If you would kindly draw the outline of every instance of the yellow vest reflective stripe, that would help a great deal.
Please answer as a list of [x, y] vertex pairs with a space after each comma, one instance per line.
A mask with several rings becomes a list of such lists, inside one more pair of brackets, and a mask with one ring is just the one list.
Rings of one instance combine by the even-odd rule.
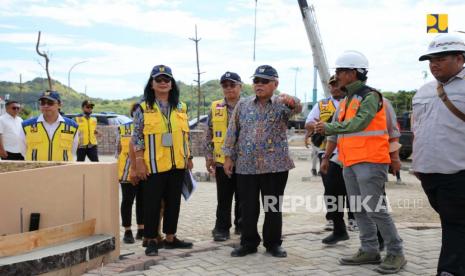
[[25, 134], [26, 144], [26, 154], [25, 159], [31, 161], [73, 161], [73, 155], [72, 150], [74, 138], [77, 132], [77, 124], [66, 118], [65, 122], [61, 122], [50, 139], [41, 121], [38, 123], [36, 118], [23, 122], [23, 129]]
[[[320, 121], [327, 122], [331, 119], [336, 110], [336, 108], [331, 98], [327, 98], [329, 99], [324, 99], [319, 102], [320, 120]], [[326, 138], [322, 144], [321, 144], [319, 148], [324, 150], [326, 147]]]
[[[169, 118], [166, 118], [160, 110], [157, 104], [154, 104], [153, 109], [148, 109], [145, 102], [141, 104], [144, 114], [144, 139], [145, 143], [144, 158], [145, 162], [150, 173], [158, 173], [168, 171], [172, 169], [185, 169], [187, 166], [187, 159], [190, 155], [190, 151], [188, 142], [189, 128], [187, 110], [187, 106], [181, 101], [177, 108], [172, 108], [169, 113]], [[171, 133], [172, 146], [162, 146], [162, 135]]]
[[214, 145], [214, 150], [213, 155], [215, 162], [223, 164], [225, 160], [224, 154], [221, 148], [223, 146], [228, 126], [228, 120], [227, 107], [224, 100], [213, 101], [211, 107], [213, 136], [212, 141]]
[[133, 123], [131, 122], [119, 126], [118, 128], [119, 132], [121, 151], [118, 157], [118, 176], [120, 182], [129, 182], [130, 165], [129, 152], [129, 148], [131, 140], [133, 129]]
[[84, 115], [82, 116], [75, 117], [77, 123], [78, 123], [79, 127], [80, 137], [80, 141], [79, 145], [97, 145], [97, 140], [95, 135], [95, 131], [97, 127], [97, 119], [94, 117], [86, 118]]

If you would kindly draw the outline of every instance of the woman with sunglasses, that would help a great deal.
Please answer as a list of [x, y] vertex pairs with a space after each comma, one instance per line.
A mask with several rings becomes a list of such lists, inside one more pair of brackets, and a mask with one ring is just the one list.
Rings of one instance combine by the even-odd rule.
[[144, 236], [147, 240], [147, 247], [144, 253], [148, 256], [158, 256], [158, 246], [156, 238], [159, 221], [161, 200], [164, 200], [163, 231], [166, 235], [164, 249], [187, 248], [192, 248], [192, 243], [181, 241], [176, 236], [180, 207], [182, 184], [186, 170], [190, 170], [193, 166], [189, 143], [189, 130], [187, 110], [186, 104], [179, 101], [179, 90], [173, 77], [171, 69], [164, 65], [157, 65], [152, 69], [150, 77], [144, 90], [144, 100], [134, 112], [134, 128], [132, 141], [135, 147], [136, 173], [137, 177], [142, 180], [144, 195]]

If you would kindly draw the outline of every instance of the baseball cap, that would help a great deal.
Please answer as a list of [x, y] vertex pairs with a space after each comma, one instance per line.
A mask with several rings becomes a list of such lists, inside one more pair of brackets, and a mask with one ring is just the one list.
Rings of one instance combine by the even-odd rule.
[[165, 75], [171, 77], [169, 78], [173, 78], [172, 71], [170, 67], [163, 65], [157, 65], [153, 67], [151, 74], [152, 78], [154, 78], [160, 75]]
[[256, 77], [273, 80], [278, 78], [278, 74], [277, 72], [272, 66], [268, 65], [261, 65], [256, 69], [254, 75], [251, 77]]
[[48, 99], [57, 102], [61, 102], [61, 98], [58, 92], [57, 91], [53, 91], [47, 90], [40, 95], [39, 100], [42, 99]]
[[95, 106], [95, 104], [89, 100], [84, 100], [81, 105], [81, 107], [88, 106], [93, 106], [91, 107]]
[[336, 76], [334, 75], [333, 75], [329, 78], [328, 83], [328, 84], [332, 84], [336, 82], [337, 82]]
[[228, 80], [232, 81], [236, 83], [242, 83], [240, 76], [236, 73], [227, 71], [221, 76], [220, 83], [222, 83], [224, 81]]

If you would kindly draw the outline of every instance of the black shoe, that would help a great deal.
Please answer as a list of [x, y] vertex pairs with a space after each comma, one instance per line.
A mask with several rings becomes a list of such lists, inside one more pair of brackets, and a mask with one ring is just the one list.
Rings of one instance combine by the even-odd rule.
[[273, 256], [276, 257], [283, 258], [287, 257], [287, 252], [280, 246], [275, 246], [271, 248], [268, 248], [265, 250]]
[[311, 171], [313, 176], [317, 176], [317, 172], [316, 169], [312, 169]]
[[241, 228], [237, 226], [236, 225], [234, 232], [234, 234], [239, 235], [241, 235]]
[[144, 235], [144, 229], [138, 229], [136, 235], [135, 239], [138, 240], [142, 240]]
[[214, 235], [214, 241], [225, 241], [229, 239], [230, 237], [229, 231], [225, 232], [216, 232]]
[[126, 230], [124, 234], [123, 241], [123, 242], [127, 244], [131, 244], [135, 243], [135, 241], [131, 230]]
[[339, 234], [337, 235], [333, 233], [332, 233], [321, 241], [323, 242], [321, 243], [328, 245], [332, 245], [336, 244], [340, 241], [350, 240], [349, 239], [349, 237], [347, 233]]
[[[160, 249], [164, 247], [164, 243], [162, 239], [161, 241], [157, 241], [157, 248]], [[147, 247], [148, 241], [147, 239], [144, 239], [142, 243], [142, 247]]]
[[212, 233], [212, 237], [214, 237], [217, 233], [221, 232], [216, 228], [215, 228], [210, 232]]
[[146, 250], [145, 251], [146, 256], [157, 256], [158, 254], [158, 249], [157, 242], [155, 240], [152, 240], [148, 241]]
[[175, 236], [172, 242], [170, 242], [165, 239], [164, 242], [164, 248], [167, 249], [177, 249], [175, 248], [184, 249], [189, 249], [193, 247], [193, 244], [190, 242], [185, 242], [180, 240], [176, 237]]
[[257, 252], [257, 248], [252, 248], [244, 246], [243, 247], [242, 245], [237, 248], [236, 248], [231, 252], [231, 256], [234, 257], [241, 257], [245, 256], [249, 254], [252, 254]]

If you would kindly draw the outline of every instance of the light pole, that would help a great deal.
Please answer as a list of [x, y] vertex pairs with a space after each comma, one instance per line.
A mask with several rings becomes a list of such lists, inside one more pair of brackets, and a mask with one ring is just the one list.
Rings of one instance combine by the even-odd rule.
[[71, 66], [68, 72], [68, 92], [71, 87], [70, 86], [70, 77], [72, 69], [78, 65], [84, 63], [89, 62], [87, 60], [81, 61], [76, 63]]
[[295, 71], [294, 88], [294, 93], [296, 98], [297, 96], [297, 75], [300, 70], [300, 67], [294, 67], [290, 69]]

